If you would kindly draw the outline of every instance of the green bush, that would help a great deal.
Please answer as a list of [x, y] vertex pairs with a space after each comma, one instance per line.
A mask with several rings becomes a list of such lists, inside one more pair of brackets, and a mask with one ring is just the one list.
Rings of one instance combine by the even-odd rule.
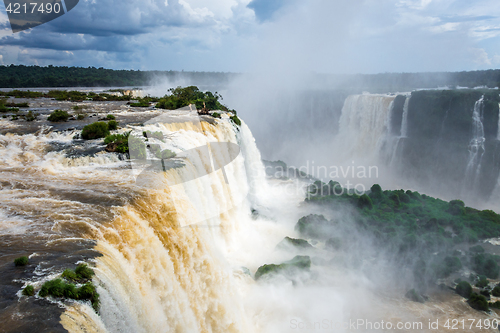
[[371, 199], [368, 195], [364, 194], [360, 196], [358, 200], [358, 207], [361, 208], [361, 209], [367, 207], [365, 208], [371, 209], [373, 208], [373, 204]]
[[30, 110], [26, 116], [25, 115], [25, 120], [29, 122], [34, 121], [37, 117], [37, 115]]
[[90, 140], [94, 139], [103, 138], [109, 135], [109, 131], [108, 124], [105, 122], [95, 122], [84, 127], [81, 135], [84, 140]]
[[477, 293], [472, 293], [468, 301], [469, 305], [473, 308], [477, 310], [484, 311], [489, 311], [489, 305], [485, 296], [476, 294]]
[[370, 189], [372, 193], [378, 193], [378, 194], [382, 193], [382, 189], [380, 185], [378, 184], [374, 184]]
[[458, 283], [455, 289], [456, 292], [463, 297], [468, 298], [469, 298], [472, 293], [472, 289], [471, 285], [467, 282], [466, 281], [462, 281]]
[[175, 157], [176, 155], [175, 153], [167, 149], [165, 149], [157, 154], [156, 156], [161, 159], [167, 159]]
[[116, 119], [114, 115], [108, 114], [106, 117], [107, 120], [115, 120]]
[[491, 293], [492, 295], [496, 297], [500, 297], [500, 286], [498, 285], [494, 287]]
[[62, 277], [72, 281], [77, 281], [78, 279], [77, 275], [74, 271], [70, 269], [66, 269], [61, 275]]
[[153, 132], [149, 131], [143, 131], [143, 136], [148, 139], [153, 139], [153, 138], [158, 140], [164, 142], [164, 134], [160, 131]]
[[291, 260], [278, 265], [274, 264], [267, 264], [262, 266], [258, 268], [257, 272], [255, 274], [256, 281], [264, 275], [274, 273], [276, 274], [285, 273], [288, 271], [296, 269], [305, 270], [309, 270], [311, 265], [311, 261], [309, 256], [296, 256]]
[[52, 112], [47, 119], [49, 121], [54, 122], [58, 122], [67, 121], [70, 116], [66, 111], [60, 110], [56, 110]]
[[78, 278], [83, 279], [90, 279], [93, 277], [94, 273], [94, 271], [85, 264], [80, 264], [76, 267], [75, 272]]
[[480, 288], [484, 288], [488, 286], [489, 285], [489, 281], [487, 279], [483, 278], [484, 279], [480, 279], [476, 284], [475, 283], [476, 287]]
[[238, 126], [241, 126], [241, 120], [235, 115], [229, 118]]
[[28, 257], [24, 256], [17, 258], [14, 261], [15, 266], [24, 266], [28, 264], [29, 262], [29, 261]]
[[500, 270], [499, 266], [496, 262], [495, 257], [489, 254], [482, 253], [477, 255], [472, 258], [472, 267], [479, 275], [484, 275], [489, 278], [494, 279], [498, 277]]
[[110, 120], [109, 122], [108, 120], [108, 129], [111, 130], [116, 130], [118, 127], [118, 122], [114, 120]]
[[45, 282], [44, 284], [43, 284], [39, 292], [39, 296], [42, 297], [52, 296], [55, 297], [63, 297], [64, 295], [64, 291], [65, 283], [60, 279], [56, 279]]
[[77, 116], [77, 120], [83, 120], [85, 117], [85, 115], [83, 114], [78, 114]]
[[419, 294], [414, 290], [416, 289], [410, 289], [405, 295], [405, 297], [415, 302], [424, 303], [425, 301], [425, 299]]
[[127, 153], [129, 152], [129, 148], [128, 141], [130, 135], [130, 131], [126, 133], [122, 134], [115, 134], [106, 136], [104, 143], [107, 144], [106, 151], [110, 152]]
[[34, 296], [35, 293], [34, 288], [32, 285], [29, 285], [27, 286], [23, 289], [22, 294], [29, 297], [30, 296]]
[[131, 158], [144, 160], [147, 156], [146, 151], [146, 146], [142, 139], [137, 137], [131, 136], [130, 136], [128, 140], [129, 152]]

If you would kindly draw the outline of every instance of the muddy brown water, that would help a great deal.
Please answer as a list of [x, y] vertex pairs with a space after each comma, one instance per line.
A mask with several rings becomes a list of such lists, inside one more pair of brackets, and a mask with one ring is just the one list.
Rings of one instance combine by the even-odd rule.
[[[77, 130], [110, 114], [114, 115], [122, 128], [130, 124], [140, 124], [158, 115], [160, 111], [149, 108], [131, 108], [124, 102], [62, 102], [44, 98], [40, 99], [9, 99], [13, 103], [29, 102], [30, 106], [12, 114], [23, 115], [30, 110], [37, 114], [37, 120], [31, 122], [0, 117], [0, 332], [66, 332], [60, 323], [60, 316], [64, 309], [57, 302], [35, 297], [21, 297], [21, 289], [28, 284], [41, 285], [44, 281], [59, 274], [66, 268], [75, 268], [79, 261], [91, 261], [100, 254], [93, 250], [95, 242], [85, 238], [96, 226], [113, 219], [113, 208], [125, 205], [141, 194], [134, 188], [127, 163], [114, 154], [104, 154], [102, 140], [85, 141], [74, 140]], [[48, 114], [56, 109], [66, 110], [72, 115], [85, 114], [85, 119], [56, 123], [47, 121]], [[22, 267], [15, 267], [13, 260], [21, 256], [29, 256], [29, 265]], [[72, 108], [76, 105], [83, 108], [76, 111]]]

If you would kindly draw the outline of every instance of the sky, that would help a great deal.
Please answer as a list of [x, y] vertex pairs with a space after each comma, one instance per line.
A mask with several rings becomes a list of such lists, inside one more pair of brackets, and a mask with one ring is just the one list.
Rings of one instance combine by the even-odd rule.
[[11, 64], [98, 67], [118, 69], [247, 72], [291, 71], [329, 73], [363, 73], [453, 71], [500, 68], [500, 1], [496, 0], [205, 0], [80, 0], [79, 4], [68, 13], [46, 24], [15, 34], [11, 32], [5, 8], [0, 5], [0, 64]]

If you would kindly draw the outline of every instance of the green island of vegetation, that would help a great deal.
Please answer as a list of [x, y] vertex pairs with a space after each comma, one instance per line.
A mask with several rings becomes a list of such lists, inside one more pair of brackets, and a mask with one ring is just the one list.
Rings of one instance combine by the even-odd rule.
[[[62, 273], [60, 278], [53, 279], [45, 282], [38, 291], [38, 297], [46, 297], [50, 296], [56, 298], [70, 299], [74, 300], [89, 301], [96, 312], [99, 312], [100, 304], [99, 295], [94, 285], [91, 280], [94, 275], [94, 271], [85, 264], [80, 264], [74, 269], [76, 270], [67, 269]], [[36, 291], [34, 285], [28, 285], [23, 289], [22, 294], [29, 297], [35, 295]]]
[[[331, 181], [327, 184], [317, 180], [308, 189], [307, 204], [333, 211], [345, 211], [349, 217], [346, 221], [338, 220], [329, 220], [322, 215], [312, 214], [302, 217], [296, 225], [295, 230], [304, 238], [324, 242], [326, 249], [348, 253], [358, 251], [354, 234], [371, 240], [379, 251], [361, 254], [366, 257], [382, 255], [388, 256], [399, 267], [408, 267], [414, 287], [406, 293], [406, 297], [414, 301], [422, 302], [426, 300], [424, 293], [428, 287], [446, 283], [460, 295], [468, 299], [469, 305], [475, 309], [486, 311], [491, 307], [500, 306], [500, 302], [488, 303], [490, 296], [500, 295], [500, 284], [493, 286], [491, 282], [500, 276], [500, 256], [489, 253], [478, 243], [490, 238], [500, 237], [500, 215], [490, 210], [480, 210], [468, 207], [460, 200], [445, 201], [412, 191], [394, 190], [384, 190], [375, 183], [368, 192], [359, 195], [342, 187], [338, 182]], [[450, 283], [449, 278], [463, 275], [467, 271], [472, 271], [465, 282], [458, 278]], [[477, 288], [477, 293], [472, 290], [471, 283]]]

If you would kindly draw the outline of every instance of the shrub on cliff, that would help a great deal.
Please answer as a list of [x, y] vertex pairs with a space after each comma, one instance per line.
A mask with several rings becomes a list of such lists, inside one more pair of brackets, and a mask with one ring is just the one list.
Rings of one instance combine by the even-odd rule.
[[255, 279], [258, 280], [263, 276], [269, 274], [282, 274], [282, 273], [286, 275], [287, 273], [292, 274], [297, 270], [304, 270], [309, 271], [311, 264], [311, 260], [309, 256], [296, 256], [291, 260], [278, 265], [276, 264], [267, 264], [262, 266], [258, 268], [257, 272], [255, 274]]
[[476, 294], [477, 293], [473, 293], [469, 296], [471, 297], [468, 300], [468, 304], [473, 308], [477, 310], [484, 311], [489, 311], [489, 305], [485, 296]]
[[85, 140], [90, 140], [94, 139], [103, 138], [109, 135], [109, 128], [107, 123], [105, 122], [96, 122], [85, 126], [82, 131], [81, 137]]
[[365, 208], [371, 209], [373, 208], [373, 204], [371, 199], [368, 195], [364, 194], [358, 198], [358, 207], [362, 209]]
[[52, 112], [47, 119], [48, 121], [55, 122], [60, 122], [67, 121], [70, 116], [69, 115], [66, 111], [58, 110], [56, 110]]
[[496, 279], [499, 275], [500, 269], [495, 259], [495, 257], [490, 254], [481, 253], [477, 255], [472, 258], [472, 267], [478, 274], [483, 275], [487, 277], [492, 279]]
[[241, 120], [235, 115], [229, 118], [238, 126], [241, 126]]
[[472, 289], [471, 285], [468, 282], [464, 281], [460, 281], [455, 288], [455, 291], [460, 295], [463, 297], [468, 298], [472, 293]]

